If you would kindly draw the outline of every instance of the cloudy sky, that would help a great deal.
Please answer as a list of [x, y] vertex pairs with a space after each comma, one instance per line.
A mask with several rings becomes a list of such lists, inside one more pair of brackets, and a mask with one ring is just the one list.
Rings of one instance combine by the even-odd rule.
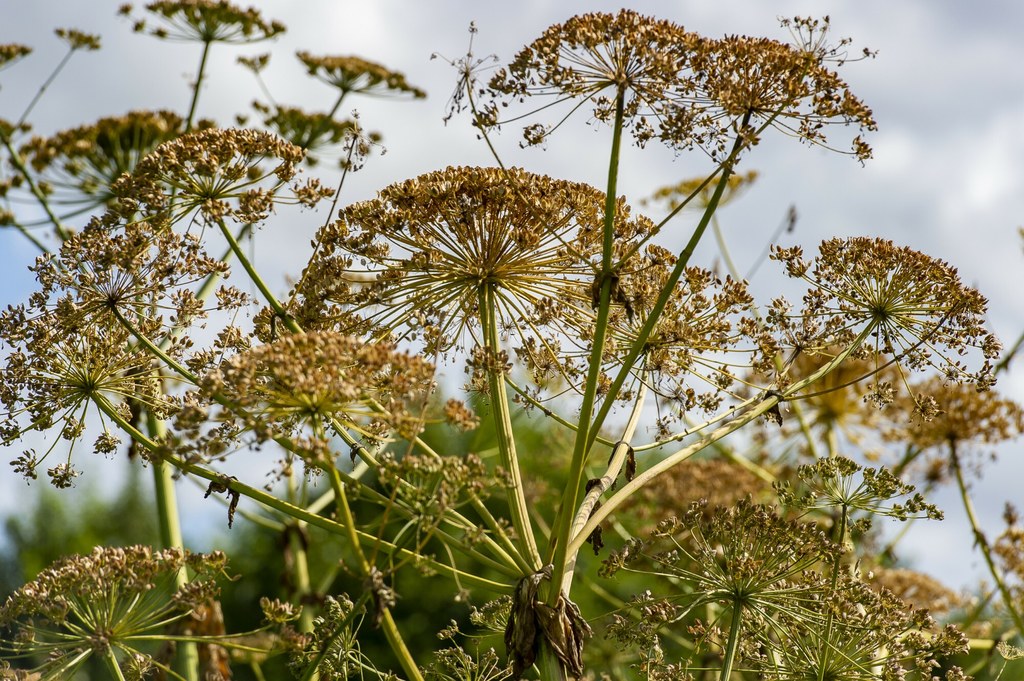
[[[992, 329], [1009, 344], [1024, 327], [1024, 255], [1016, 231], [1024, 222], [1024, 48], [1024, 3], [945, 0], [865, 0], [858, 2], [731, 0], [629, 2], [629, 8], [682, 23], [687, 29], [714, 36], [733, 32], [786, 39], [777, 17], [830, 14], [835, 37], [853, 37], [853, 47], [877, 50], [877, 59], [848, 64], [843, 72], [853, 91], [873, 108], [880, 130], [869, 139], [876, 156], [863, 167], [851, 159], [772, 135], [747, 159], [747, 169], [758, 169], [760, 180], [741, 200], [722, 211], [722, 221], [742, 270], [754, 263], [791, 204], [800, 216], [794, 239], [811, 252], [821, 238], [852, 235], [883, 236], [956, 264], [963, 279], [989, 297]], [[298, 48], [317, 54], [356, 54], [404, 72], [430, 96], [418, 102], [351, 100], [367, 127], [383, 132], [388, 153], [372, 160], [345, 188], [344, 202], [366, 198], [384, 184], [448, 165], [494, 163], [464, 119], [442, 123], [455, 72], [431, 53], [458, 59], [466, 53], [469, 22], [477, 22], [476, 55], [496, 54], [504, 61], [548, 26], [578, 12], [619, 10], [621, 3], [524, 0], [505, 2], [362, 0], [270, 0], [256, 4], [267, 17], [281, 19], [290, 30], [275, 42], [240, 48], [222, 46], [214, 51], [199, 113], [227, 123], [259, 94], [250, 75], [233, 64], [236, 56], [271, 51], [274, 57], [265, 77], [277, 101], [318, 110], [330, 106], [332, 91], [304, 77], [293, 55]], [[36, 108], [36, 130], [44, 134], [136, 108], [185, 110], [198, 55], [196, 45], [163, 43], [132, 33], [112, 1], [0, 0], [0, 42], [20, 42], [36, 47], [35, 55], [0, 73], [0, 117], [14, 119], [61, 55], [62, 46], [51, 34], [55, 26], [75, 27], [103, 36], [103, 51], [78, 55]], [[543, 150], [519, 150], [517, 130], [508, 127], [497, 140], [504, 160], [527, 169], [603, 186], [608, 130], [578, 117]], [[980, 559], [965, 552], [972, 542], [952, 494], [936, 500], [947, 510], [947, 522], [914, 528], [904, 550], [908, 558], [958, 584], [980, 571]], [[652, 146], [646, 150], [627, 149], [620, 189], [634, 202], [659, 186], [701, 173], [707, 166], [697, 156], [675, 156]], [[323, 216], [265, 229], [255, 247], [259, 266], [279, 277], [302, 266], [305, 245]], [[1008, 447], [975, 488], [980, 512], [995, 528], [1005, 500], [1024, 502], [1019, 483], [1024, 475], [1020, 444]], [[0, 231], [0, 305], [23, 301], [33, 285], [24, 268], [36, 254], [18, 235]], [[15, 507], [29, 491], [6, 473], [0, 474], [0, 512]], [[1004, 393], [1024, 401], [1024, 370], [1019, 366], [999, 386]], [[710, 247], [701, 254], [707, 264], [714, 260]]]

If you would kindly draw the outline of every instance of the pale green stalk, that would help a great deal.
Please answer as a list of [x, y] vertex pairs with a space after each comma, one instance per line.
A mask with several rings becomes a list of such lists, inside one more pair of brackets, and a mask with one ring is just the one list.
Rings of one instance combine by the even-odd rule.
[[[300, 606], [312, 593], [308, 562], [308, 554], [303, 542], [302, 536], [306, 529], [306, 523], [298, 519], [292, 528], [286, 529], [289, 548], [292, 558], [292, 578], [294, 582], [295, 598]], [[311, 608], [303, 606], [299, 621], [299, 631], [304, 632], [313, 632], [313, 613]], [[296, 487], [294, 471], [287, 476], [287, 484], [288, 494], [294, 504], [296, 500]]]
[[739, 635], [741, 630], [742, 620], [742, 604], [734, 601], [732, 605], [732, 617], [727, 644], [725, 650], [723, 662], [723, 666], [720, 672], [719, 681], [729, 681], [739, 643]]
[[[831, 657], [832, 649], [832, 629], [834, 625], [834, 610], [829, 609], [826, 618], [824, 633], [820, 640], [822, 648], [821, 659], [826, 661]], [[833, 541], [841, 547], [845, 547], [848, 524], [849, 507], [844, 503], [841, 508], [840, 522], [833, 537]], [[842, 557], [842, 552], [836, 552], [831, 567], [829, 597], [834, 598], [838, 583]], [[825, 681], [825, 673], [830, 665], [824, 663], [818, 665], [817, 681]]]
[[963, 507], [975, 538], [975, 543], [982, 553], [986, 566], [996, 585], [1004, 605], [1016, 628], [1018, 634], [1024, 635], [1024, 621], [1015, 604], [1013, 596], [1006, 584], [1004, 576], [996, 565], [987, 539], [979, 524], [972, 500], [968, 491], [959, 459], [956, 443], [950, 441], [950, 455]]
[[[336, 509], [345, 527], [356, 558], [359, 571], [364, 579], [369, 577], [371, 573], [371, 566], [363, 552], [360, 542], [357, 536], [355, 523], [343, 484], [337, 474], [337, 470], [332, 468], [330, 476], [331, 485], [335, 493]], [[381, 611], [381, 625], [388, 643], [398, 659], [403, 669], [412, 681], [423, 681], [423, 677], [419, 670], [394, 621], [390, 608], [377, 604]]]
[[637, 474], [635, 478], [602, 503], [601, 507], [595, 510], [583, 528], [571, 538], [570, 551], [578, 551], [591, 532], [635, 492], [659, 475], [711, 445], [774, 409], [782, 402], [833, 370], [861, 345], [875, 328], [873, 324], [866, 327], [854, 340], [848, 348], [809, 376], [788, 386], [784, 392], [773, 391], [747, 400], [735, 406], [730, 412], [742, 414], [713, 431], [700, 440], [670, 454], [649, 468]]
[[300, 328], [265, 283], [241, 248], [234, 236], [228, 229], [223, 220], [218, 220], [217, 224], [239, 262], [253, 283], [261, 293], [266, 301], [290, 331], [297, 333], [301, 332]]
[[[575, 537], [588, 520], [593, 510], [598, 503], [601, 495], [613, 486], [629, 456], [631, 448], [629, 442], [633, 437], [646, 401], [647, 388], [646, 383], [642, 385], [620, 440], [614, 447], [605, 472], [594, 486], [585, 496], [573, 521], [569, 537]], [[561, 590], [568, 595], [570, 591], [579, 549], [575, 551], [568, 551], [566, 558], [566, 567], [561, 584]]]

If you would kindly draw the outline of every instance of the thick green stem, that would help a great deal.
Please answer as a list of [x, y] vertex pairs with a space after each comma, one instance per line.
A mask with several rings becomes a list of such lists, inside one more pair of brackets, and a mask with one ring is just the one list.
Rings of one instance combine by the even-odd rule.
[[[492, 419], [494, 424], [501, 462], [510, 477], [510, 484], [505, 488], [512, 522], [521, 546], [519, 552], [532, 566], [531, 572], [539, 569], [541, 565], [539, 553], [530, 519], [514, 437], [503, 366], [488, 367], [487, 373]], [[501, 349], [495, 315], [495, 302], [493, 289], [485, 287], [480, 290], [479, 302], [482, 327], [487, 348], [497, 359]]]
[[719, 677], [719, 681], [728, 681], [731, 675], [733, 665], [738, 647], [742, 623], [742, 603], [733, 603], [732, 616], [728, 638], [723, 661], [723, 665]]
[[[171, 467], [161, 460], [155, 460], [152, 465], [160, 538], [162, 548], [175, 548], [184, 550], [184, 545], [172, 471]], [[199, 658], [197, 645], [186, 641], [180, 648], [183, 672], [188, 681], [199, 681]], [[157, 441], [162, 441], [166, 435], [166, 425], [160, 420], [147, 413], [147, 428], [151, 437]], [[176, 585], [180, 588], [186, 586], [188, 582], [187, 568], [183, 566], [176, 576]]]
[[[292, 561], [291, 570], [295, 597], [299, 605], [303, 605], [312, 593], [308, 562], [308, 555], [303, 538], [307, 525], [302, 521], [296, 521], [294, 526], [286, 528], [289, 550]], [[311, 608], [303, 606], [299, 621], [299, 630], [307, 633], [313, 631], [313, 613]], [[296, 488], [294, 472], [287, 479], [289, 496], [294, 504]]]
[[[568, 477], [558, 510], [547, 552], [553, 569], [550, 589], [546, 600], [549, 606], [555, 606], [559, 597], [559, 589], [568, 567], [568, 545], [575, 515], [581, 495], [585, 463], [601, 424], [591, 421], [601, 374], [614, 280], [614, 246], [617, 182], [622, 132], [624, 121], [625, 89], [620, 87], [616, 99], [616, 109], [606, 191], [601, 271], [597, 280], [600, 284], [597, 315], [592, 341], [588, 372], [584, 389]], [[615, 401], [612, 393], [607, 401]]]
[[218, 224], [232, 251], [253, 283], [261, 293], [266, 301], [291, 332], [300, 333], [301, 329], [288, 313], [284, 307], [270, 290], [241, 248], [238, 242], [222, 220], [218, 220]]

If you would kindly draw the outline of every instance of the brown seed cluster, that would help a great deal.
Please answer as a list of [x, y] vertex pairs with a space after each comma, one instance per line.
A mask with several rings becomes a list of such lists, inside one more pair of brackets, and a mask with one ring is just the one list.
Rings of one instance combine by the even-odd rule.
[[54, 31], [60, 39], [67, 43], [72, 50], [85, 50], [94, 51], [100, 49], [100, 37], [96, 35], [86, 33], [76, 29], [70, 28], [59, 28]]
[[[854, 125], [863, 131], [876, 127], [869, 109], [849, 91], [844, 81], [828, 66], [829, 62], [841, 62], [840, 51], [847, 41], [832, 49], [823, 41], [829, 23], [797, 18], [787, 23], [799, 42], [792, 45], [769, 39], [730, 36], [715, 40], [696, 35], [671, 22], [650, 18], [625, 9], [616, 14], [596, 13], [580, 15], [548, 28], [543, 35], [521, 51], [507, 67], [498, 71], [489, 83], [494, 102], [484, 116], [486, 123], [498, 124], [498, 108], [536, 96], [550, 96], [557, 102], [582, 99], [591, 102], [595, 119], [611, 124], [620, 108], [623, 120], [640, 146], [653, 137], [676, 149], [701, 148], [720, 159], [738, 133], [751, 145], [757, 142], [756, 129], [767, 126], [780, 128], [807, 143], [827, 144], [824, 128], [829, 124]], [[534, 123], [523, 130], [527, 144], [538, 144], [556, 128]], [[852, 154], [864, 160], [871, 152], [859, 136], [854, 140]]]
[[[240, 44], [254, 43], [271, 38], [285, 31], [284, 25], [277, 21], [266, 21], [258, 9], [252, 7], [243, 9], [225, 0], [163, 0], [147, 4], [145, 8], [160, 20], [161, 26], [150, 29], [143, 18], [135, 20], [134, 27], [135, 32], [148, 32], [156, 37], [164, 39], [210, 43], [216, 42]], [[131, 5], [124, 5], [119, 9], [122, 15], [129, 15], [132, 10]]]
[[0, 44], [0, 68], [4, 68], [32, 52], [32, 48], [27, 46], [15, 43]]
[[[0, 653], [30, 656], [44, 661], [35, 670], [44, 678], [70, 678], [88, 658], [95, 656], [127, 666], [144, 662], [146, 667], [154, 660], [142, 650], [151, 650], [148, 643], [163, 638], [167, 624], [183, 617], [217, 595], [218, 588], [214, 580], [223, 573], [227, 561], [223, 553], [194, 554], [178, 549], [155, 550], [147, 546], [129, 546], [123, 548], [97, 547], [90, 554], [69, 556], [52, 564], [8, 597], [0, 610], [0, 627], [10, 627], [15, 637], [0, 641]], [[186, 585], [178, 586], [176, 577], [187, 568], [189, 576]]]
[[[115, 183], [113, 190], [120, 201], [115, 208], [116, 213], [129, 219], [137, 212], [165, 216], [172, 223], [195, 211], [212, 222], [228, 219], [243, 223], [259, 222], [266, 218], [274, 204], [285, 200], [276, 192], [295, 177], [297, 165], [305, 155], [302, 149], [268, 132], [245, 129], [210, 129], [185, 135], [160, 145], [137, 165], [134, 173]], [[292, 186], [293, 200], [310, 206], [333, 194], [314, 180]]]
[[298, 108], [279, 105], [272, 108], [257, 102], [253, 106], [261, 114], [264, 125], [275, 134], [307, 152], [304, 159], [307, 165], [314, 166], [320, 161], [319, 157], [328, 155], [337, 156], [341, 147], [351, 148], [351, 158], [346, 158], [347, 153], [338, 161], [341, 167], [351, 169], [358, 167], [374, 146], [382, 141], [379, 132], [364, 133], [356, 119], [338, 120], [323, 112], [308, 112]]
[[355, 56], [322, 56], [300, 51], [297, 56], [307, 69], [308, 73], [319, 80], [338, 89], [344, 94], [353, 93], [376, 96], [410, 96], [414, 98], [423, 98], [427, 96], [423, 90], [409, 83], [404, 74], [390, 69], [380, 64]]
[[[79, 210], [89, 210], [103, 205], [114, 197], [109, 187], [124, 174], [133, 172], [140, 160], [161, 144], [179, 136], [184, 132], [184, 120], [172, 111], [133, 111], [121, 116], [102, 118], [94, 123], [66, 130], [49, 137], [36, 136], [22, 146], [20, 152], [40, 176], [39, 183], [55, 202], [66, 203]], [[210, 127], [206, 122], [200, 122], [199, 128]]]
[[[481, 305], [492, 306], [501, 332], [520, 339], [533, 338], [538, 345], [555, 344], [559, 335], [577, 337], [592, 324], [590, 289], [600, 251], [604, 194], [586, 185], [556, 180], [515, 169], [452, 167], [389, 186], [376, 199], [343, 208], [339, 220], [317, 233], [316, 253], [297, 287], [296, 317], [305, 328], [335, 328], [346, 332], [417, 341], [433, 352], [480, 342]], [[646, 230], [650, 223], [632, 217], [620, 202], [615, 231], [624, 244]]]
[[421, 422], [410, 410], [422, 402], [433, 386], [433, 366], [419, 357], [396, 351], [392, 345], [381, 343], [368, 344], [357, 338], [329, 331], [289, 335], [239, 354], [224, 363], [203, 381], [203, 395], [217, 397], [226, 407], [224, 417], [238, 421], [241, 429], [253, 431], [259, 441], [282, 435], [292, 437], [315, 459], [326, 453], [327, 440], [336, 425], [375, 439], [394, 429], [406, 435], [415, 435]]

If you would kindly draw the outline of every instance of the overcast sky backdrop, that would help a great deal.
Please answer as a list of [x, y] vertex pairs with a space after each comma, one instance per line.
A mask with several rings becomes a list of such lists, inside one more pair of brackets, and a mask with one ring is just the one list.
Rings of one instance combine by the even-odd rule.
[[[1024, 216], [1024, 2], [942, 0], [864, 0], [857, 2], [730, 0], [628, 2], [630, 8], [674, 21], [709, 36], [737, 33], [787, 38], [776, 17], [830, 13], [835, 37], [853, 37], [854, 45], [879, 51], [876, 59], [846, 65], [842, 73], [856, 93], [873, 108], [880, 130], [869, 138], [876, 155], [864, 168], [851, 159], [771, 134], [748, 158], [746, 168], [760, 171], [760, 181], [721, 215], [741, 270], [753, 263], [791, 204], [801, 216], [793, 239], [812, 254], [821, 238], [854, 235], [883, 236], [956, 264], [964, 280], [990, 298], [991, 327], [1009, 344], [1024, 327], [1024, 258], [1016, 231]], [[226, 125], [259, 94], [250, 75], [233, 64], [238, 55], [271, 51], [274, 57], [265, 77], [278, 101], [315, 110], [329, 107], [334, 92], [304, 76], [293, 55], [298, 48], [317, 54], [356, 54], [405, 72], [411, 82], [429, 91], [429, 99], [413, 102], [351, 99], [368, 128], [383, 132], [388, 153], [372, 160], [346, 187], [343, 203], [369, 197], [384, 184], [452, 164], [494, 164], [464, 118], [442, 123], [455, 72], [432, 52], [457, 59], [466, 52], [469, 22], [477, 22], [476, 55], [497, 54], [503, 62], [550, 25], [587, 10], [618, 11], [622, 3], [521, 0], [500, 3], [459, 0], [271, 0], [256, 3], [266, 17], [281, 19], [290, 30], [274, 42], [242, 47], [216, 46], [199, 112]], [[14, 119], [63, 52], [51, 29], [66, 25], [102, 35], [104, 50], [78, 55], [46, 95], [33, 117], [37, 132], [45, 134], [137, 108], [185, 110], [199, 52], [196, 44], [164, 43], [132, 33], [127, 22], [116, 17], [117, 1], [0, 0], [0, 43], [21, 42], [37, 48], [33, 56], [0, 73], [0, 117]], [[518, 130], [509, 126], [498, 139], [505, 161], [536, 171], [603, 187], [608, 128], [587, 125], [579, 114], [543, 151], [518, 149]], [[964, 553], [972, 540], [953, 494], [935, 499], [948, 512], [945, 523], [917, 524], [904, 546], [904, 557], [958, 585], [981, 572], [980, 557]], [[652, 144], [645, 150], [627, 149], [620, 188], [634, 204], [656, 187], [703, 172], [707, 165], [695, 156], [676, 157]], [[283, 286], [283, 273], [296, 273], [307, 255], [305, 247], [323, 216], [263, 230], [256, 245], [256, 262]], [[1004, 501], [1024, 502], [1021, 445], [1007, 446], [976, 487], [976, 501], [990, 528], [996, 530]], [[36, 254], [18, 235], [0, 231], [0, 305], [24, 301], [33, 286], [25, 267]], [[0, 471], [0, 513], [17, 509], [34, 491]], [[1019, 365], [999, 386], [1002, 392], [1024, 401], [1024, 372]], [[708, 264], [714, 255], [710, 247], [702, 255]]]

